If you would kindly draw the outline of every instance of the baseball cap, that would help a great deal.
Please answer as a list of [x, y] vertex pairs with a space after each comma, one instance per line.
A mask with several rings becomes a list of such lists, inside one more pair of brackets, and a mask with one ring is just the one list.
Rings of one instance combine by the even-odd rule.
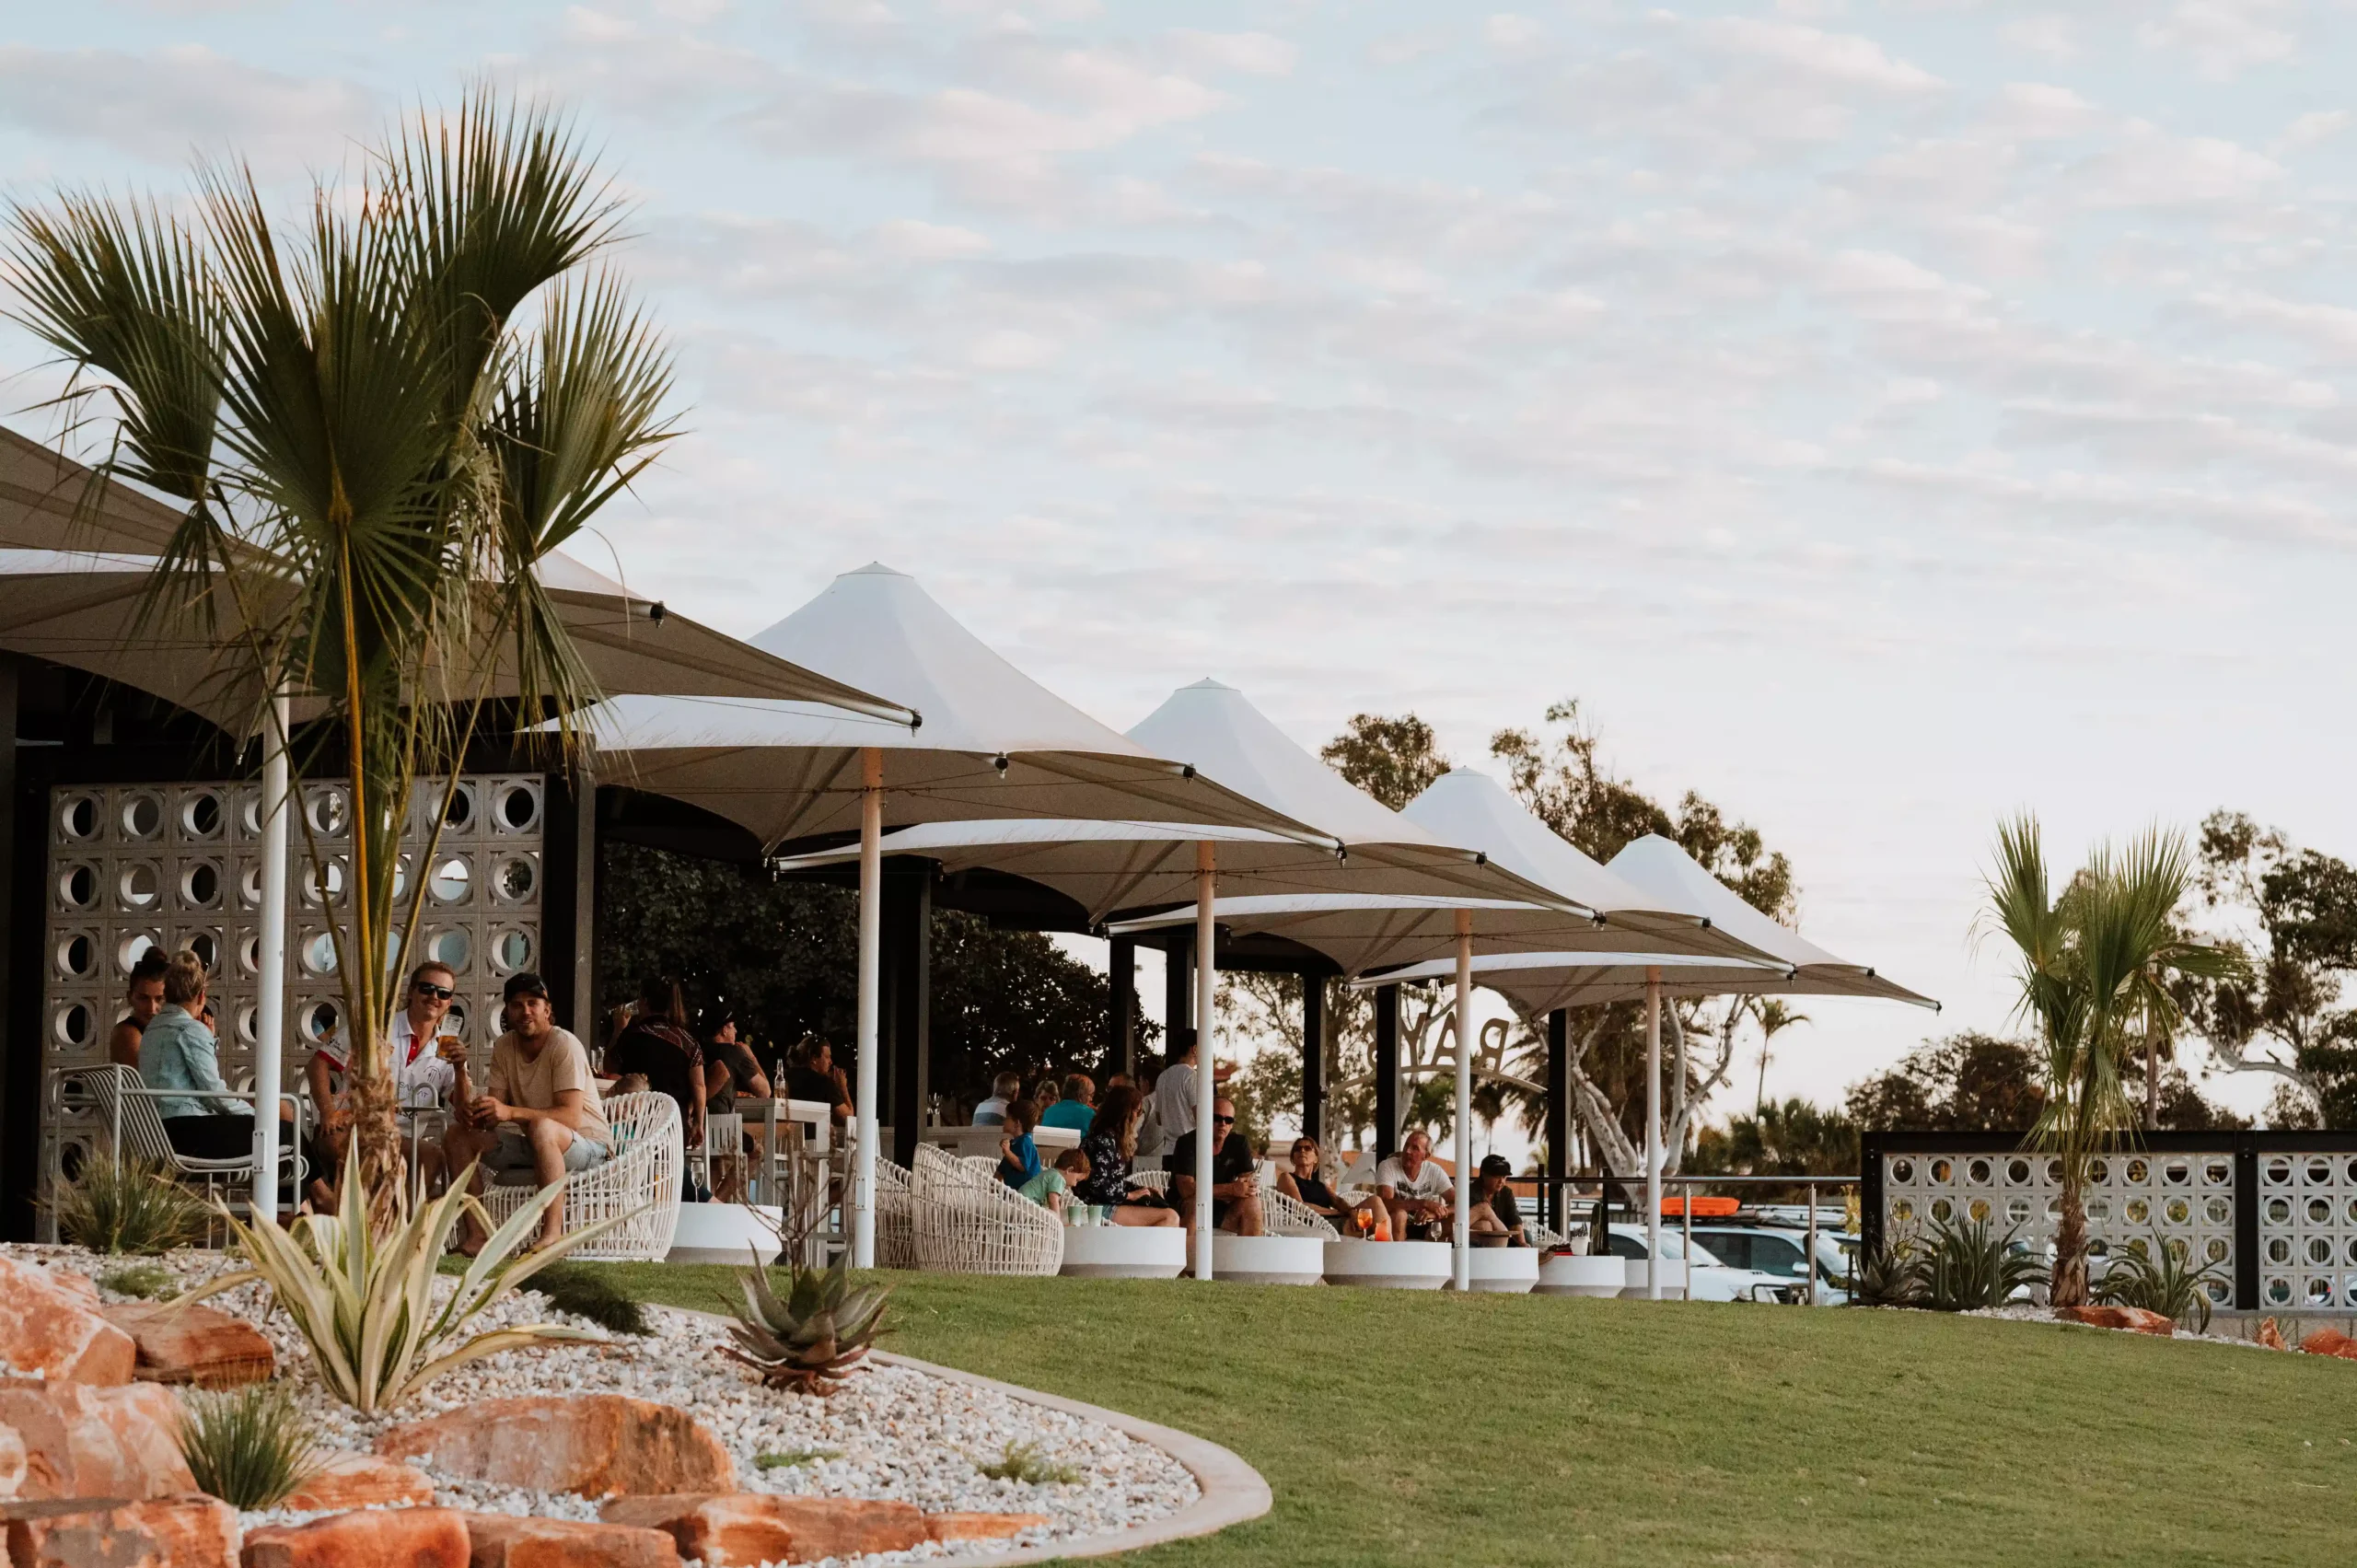
[[510, 976], [504, 987], [504, 1001], [511, 1003], [522, 996], [535, 996], [547, 999], [550, 993], [541, 977], [535, 972], [522, 971]]
[[1492, 1153], [1482, 1159], [1479, 1167], [1479, 1174], [1483, 1177], [1495, 1176], [1512, 1176], [1512, 1164], [1506, 1157]]

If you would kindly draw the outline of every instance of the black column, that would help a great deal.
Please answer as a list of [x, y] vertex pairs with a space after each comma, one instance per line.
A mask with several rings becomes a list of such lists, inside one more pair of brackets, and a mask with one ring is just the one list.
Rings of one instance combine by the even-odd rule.
[[2252, 1133], [2235, 1134], [2234, 1175], [2235, 1179], [2234, 1217], [2235, 1307], [2239, 1310], [2256, 1310], [2260, 1307], [2259, 1188], [2257, 1140]]
[[[1545, 1109], [1545, 1141], [1548, 1148], [1546, 1174], [1559, 1180], [1571, 1173], [1573, 1094], [1570, 1069], [1568, 1010], [1560, 1008], [1549, 1012], [1546, 1028], [1547, 1097]], [[1549, 1226], [1559, 1229], [1567, 1214], [1564, 1188], [1558, 1183], [1545, 1189], [1547, 1196], [1542, 1207]]]
[[1399, 986], [1383, 984], [1375, 990], [1375, 1027], [1374, 1072], [1376, 1082], [1376, 1152], [1378, 1159], [1387, 1159], [1397, 1152], [1399, 1116]]
[[1302, 1105], [1302, 1135], [1322, 1141], [1325, 1090], [1323, 1080], [1325, 1024], [1326, 976], [1315, 972], [1302, 974], [1303, 1018], [1301, 1055]]
[[896, 857], [885, 862], [882, 889], [881, 1060], [877, 1065], [885, 1079], [879, 1098], [893, 1129], [892, 1159], [904, 1167], [912, 1165], [929, 1091], [930, 953], [935, 863], [912, 857]]
[[1167, 1063], [1183, 1055], [1193, 1040], [1193, 969], [1191, 938], [1174, 936], [1167, 951], [1166, 978], [1166, 1036], [1164, 1054]]
[[1136, 943], [1133, 937], [1115, 936], [1109, 939], [1109, 1015], [1105, 1075], [1118, 1073], [1134, 1079], [1136, 1072]]
[[20, 660], [0, 653], [0, 981], [6, 981], [0, 1010], [0, 1191], [5, 1191], [5, 1206], [0, 1206], [0, 1238], [29, 1241], [35, 1233], [33, 1200], [39, 1179], [41, 1040], [41, 947], [47, 810], [29, 790], [20, 803], [17, 740]]
[[594, 778], [586, 765], [575, 775], [551, 772], [544, 779], [546, 807], [542, 857], [542, 924], [539, 967], [550, 988], [554, 1016], [595, 1050], [602, 1043], [594, 979], [596, 846], [596, 789]]

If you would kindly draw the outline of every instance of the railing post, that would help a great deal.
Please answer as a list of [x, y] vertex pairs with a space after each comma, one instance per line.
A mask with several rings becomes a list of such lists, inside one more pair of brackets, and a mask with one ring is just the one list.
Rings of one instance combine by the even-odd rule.
[[1806, 1305], [1814, 1307], [1817, 1303], [1816, 1249], [1818, 1241], [1816, 1182], [1807, 1184], [1805, 1195], [1808, 1210], [1807, 1243], [1805, 1269], [1807, 1283]]
[[1863, 1135], [1860, 1179], [1861, 1214], [1859, 1252], [1863, 1255], [1874, 1255], [1883, 1247], [1884, 1210], [1882, 1140], [1879, 1132], [1868, 1132]]

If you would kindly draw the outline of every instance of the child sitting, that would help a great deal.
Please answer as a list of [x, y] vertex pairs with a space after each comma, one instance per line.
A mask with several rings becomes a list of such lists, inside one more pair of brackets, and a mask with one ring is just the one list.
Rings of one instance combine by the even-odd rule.
[[1006, 1107], [1002, 1126], [1001, 1155], [998, 1174], [1004, 1184], [1018, 1190], [1041, 1171], [1041, 1162], [1031, 1132], [1037, 1124], [1038, 1108], [1032, 1100], [1017, 1099]]
[[1088, 1156], [1077, 1147], [1062, 1150], [1053, 1167], [1041, 1170], [1019, 1189], [1022, 1197], [1062, 1215], [1068, 1203], [1074, 1201], [1069, 1195], [1072, 1187], [1086, 1179], [1091, 1168]]

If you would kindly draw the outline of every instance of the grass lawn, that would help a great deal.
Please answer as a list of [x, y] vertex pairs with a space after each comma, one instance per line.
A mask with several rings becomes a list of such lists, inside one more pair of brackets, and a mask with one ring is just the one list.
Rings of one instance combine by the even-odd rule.
[[[900, 1275], [889, 1349], [1128, 1411], [1213, 1438], [1259, 1468], [1276, 1495], [1271, 1515], [1209, 1539], [1141, 1555], [1155, 1565], [1692, 1563], [2323, 1563], [2347, 1561], [2357, 1527], [2357, 1364], [2061, 1328], [1904, 1313], [1159, 1283]], [[600, 1270], [644, 1299], [714, 1309], [732, 1270], [616, 1264]]]

